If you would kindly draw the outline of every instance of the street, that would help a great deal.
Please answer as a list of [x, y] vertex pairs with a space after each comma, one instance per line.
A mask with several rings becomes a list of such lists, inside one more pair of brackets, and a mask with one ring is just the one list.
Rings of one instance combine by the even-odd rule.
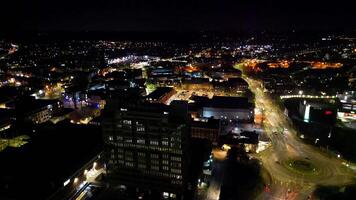
[[[246, 77], [251, 89], [255, 94], [255, 99], [256, 108], [264, 109], [264, 124], [265, 130], [271, 141], [272, 146], [258, 155], [259, 159], [261, 160], [264, 167], [270, 174], [271, 180], [268, 180], [271, 188], [270, 192], [269, 199], [307, 199], [312, 193], [316, 185], [320, 184], [327, 185], [340, 185], [350, 183], [356, 174], [342, 166], [342, 160], [325, 154], [315, 147], [303, 143], [297, 136], [297, 131], [293, 128], [281, 109], [276, 104], [268, 95], [264, 93], [261, 87], [261, 82]], [[299, 170], [291, 164], [297, 160], [312, 166], [312, 170], [308, 171]]]

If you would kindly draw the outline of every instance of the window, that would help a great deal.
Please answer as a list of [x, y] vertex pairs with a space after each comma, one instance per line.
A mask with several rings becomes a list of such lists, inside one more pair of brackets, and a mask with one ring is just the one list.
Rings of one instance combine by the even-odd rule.
[[159, 157], [159, 155], [157, 154], [151, 154], [150, 157], [156, 159], [160, 158]]
[[129, 151], [126, 151], [125, 154], [125, 160], [129, 161], [133, 161], [133, 153]]
[[138, 164], [138, 168], [142, 169], [146, 169], [146, 165], [144, 164]]
[[132, 143], [132, 138], [125, 138], [124, 143]]
[[159, 146], [157, 145], [159, 144], [157, 140], [151, 140], [150, 142], [150, 146], [151, 145]]
[[145, 127], [141, 126], [137, 126], [136, 129], [137, 132], [144, 132], [145, 131]]
[[137, 139], [137, 143], [140, 144], [145, 144], [145, 139]]
[[177, 157], [173, 156], [172, 155], [171, 160], [176, 161], [181, 161], [181, 157]]
[[181, 170], [179, 169], [171, 168], [171, 172], [172, 172], [176, 174], [181, 174]]
[[162, 138], [162, 145], [164, 146], [168, 146], [169, 144], [169, 138]]
[[109, 136], [109, 141], [113, 141], [113, 136]]
[[131, 120], [123, 120], [123, 124], [126, 125], [131, 125]]
[[167, 160], [162, 160], [162, 164], [165, 165], [169, 165], [169, 161]]
[[134, 166], [133, 162], [125, 162], [125, 165], [129, 167], [133, 167]]
[[154, 170], [159, 171], [159, 166], [153, 165], [152, 164], [151, 169]]
[[151, 163], [154, 165], [159, 165], [159, 161], [157, 160], [151, 160]]
[[176, 168], [180, 168], [181, 167], [181, 163], [179, 162], [171, 162], [171, 166]]
[[162, 166], [162, 169], [165, 171], [169, 171], [169, 167], [167, 166]]

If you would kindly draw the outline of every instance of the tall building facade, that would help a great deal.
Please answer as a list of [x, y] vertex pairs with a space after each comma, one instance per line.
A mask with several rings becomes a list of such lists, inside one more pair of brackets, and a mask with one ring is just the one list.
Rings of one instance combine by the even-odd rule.
[[189, 155], [190, 127], [190, 117], [188, 117], [188, 105], [184, 102], [172, 102], [170, 106], [148, 103], [124, 107], [119, 105], [114, 102], [109, 102], [106, 107], [102, 124], [104, 141], [106, 149], [108, 177], [110, 181], [123, 185], [157, 191], [163, 196], [170, 198], [182, 199], [184, 195], [185, 191], [189, 190], [188, 177], [188, 165], [190, 161]]

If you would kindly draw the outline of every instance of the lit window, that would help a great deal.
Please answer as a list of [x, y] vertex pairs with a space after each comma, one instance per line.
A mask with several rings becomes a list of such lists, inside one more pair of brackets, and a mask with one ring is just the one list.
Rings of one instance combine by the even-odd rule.
[[140, 144], [145, 144], [145, 139], [137, 139], [137, 143]]
[[150, 157], [153, 158], [158, 159], [159, 157], [159, 155], [157, 154], [151, 154]]
[[125, 138], [124, 143], [132, 143], [132, 138]]
[[127, 125], [131, 125], [131, 120], [123, 120], [123, 124]]
[[159, 146], [157, 145], [159, 144], [157, 140], [151, 140], [150, 142], [150, 146], [151, 145]]
[[136, 131], [139, 132], [144, 132], [145, 131], [145, 127], [141, 126], [140, 127], [136, 127]]
[[172, 158], [171, 156], [171, 160], [176, 161], [181, 161], [181, 157], [177, 157], [173, 156]]
[[162, 141], [162, 145], [164, 146], [168, 146], [169, 144], [169, 142], [167, 141]]

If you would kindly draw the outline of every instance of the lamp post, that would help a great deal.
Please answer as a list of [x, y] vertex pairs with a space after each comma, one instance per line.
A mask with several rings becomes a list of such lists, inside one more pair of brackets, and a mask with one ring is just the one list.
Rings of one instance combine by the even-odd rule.
[[316, 145], [319, 140], [319, 138], [317, 138], [315, 139], [315, 143]]

